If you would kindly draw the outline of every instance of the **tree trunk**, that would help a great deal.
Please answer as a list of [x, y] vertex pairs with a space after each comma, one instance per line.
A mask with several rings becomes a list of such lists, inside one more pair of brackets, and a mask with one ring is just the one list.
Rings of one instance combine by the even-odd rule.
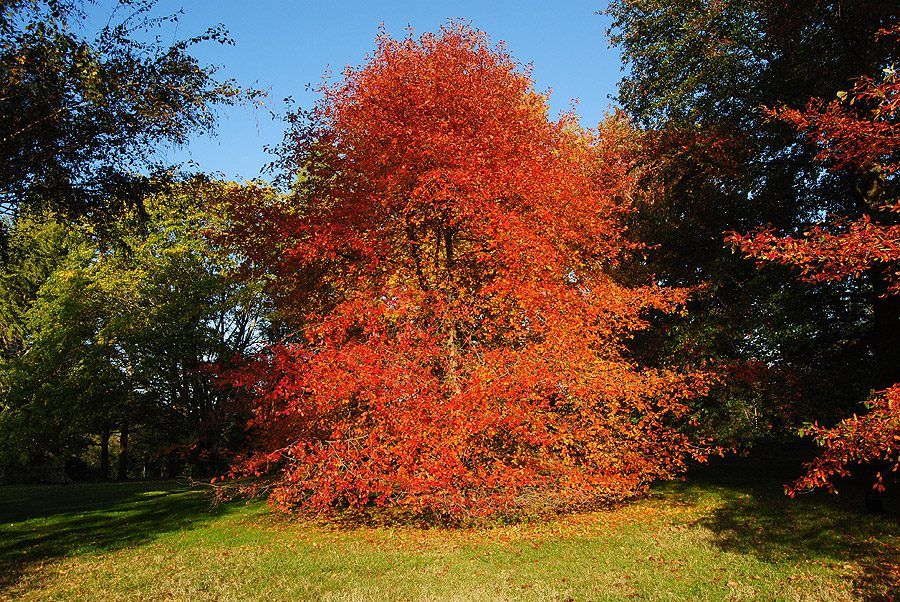
[[168, 453], [165, 460], [166, 479], [172, 479], [176, 477], [178, 470], [177, 455], [174, 453]]
[[[889, 294], [888, 289], [890, 273], [890, 264], [876, 263], [868, 271], [872, 286], [872, 302], [873, 312], [871, 338], [871, 344], [874, 357], [874, 374], [873, 385], [876, 390], [885, 389], [900, 381], [900, 296]], [[885, 172], [880, 166], [876, 166], [863, 175], [857, 187], [862, 203], [863, 213], [876, 224], [887, 226], [896, 225], [900, 220], [895, 213], [886, 209], [884, 205], [885, 187]]]
[[117, 480], [123, 481], [128, 479], [128, 448], [129, 424], [127, 420], [123, 422], [120, 432], [120, 452], [118, 458], [118, 469]]
[[105, 426], [101, 434], [100, 451], [100, 476], [102, 481], [108, 481], [110, 476], [109, 465], [109, 450], [110, 430], [108, 426]]
[[[459, 343], [457, 333], [457, 326], [451, 312], [451, 317], [446, 323], [447, 335], [448, 365], [448, 380], [455, 394], [460, 394], [461, 388], [459, 381]], [[443, 232], [444, 254], [444, 268], [446, 272], [446, 284], [448, 311], [452, 312], [453, 294], [452, 284], [453, 280], [454, 254], [453, 240], [454, 232], [450, 227], [444, 227]]]
[[883, 389], [900, 382], [900, 296], [887, 294], [888, 279], [888, 266], [880, 265], [872, 269], [873, 301], [872, 347], [875, 361], [874, 388]]

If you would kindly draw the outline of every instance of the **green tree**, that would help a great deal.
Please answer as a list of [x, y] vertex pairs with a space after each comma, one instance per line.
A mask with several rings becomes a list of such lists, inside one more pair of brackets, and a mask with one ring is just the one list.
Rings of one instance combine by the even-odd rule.
[[[882, 0], [851, 2], [839, 0], [730, 0], [719, 2], [668, 0], [612, 0], [606, 12], [612, 18], [611, 39], [621, 49], [626, 68], [617, 99], [647, 134], [646, 178], [663, 185], [663, 193], [644, 199], [633, 225], [633, 234], [651, 245], [646, 262], [636, 267], [640, 274], [652, 272], [669, 284], [705, 286], [685, 318], [669, 323], [675, 338], [646, 345], [645, 352], [709, 358], [721, 364], [730, 382], [717, 396], [727, 403], [709, 410], [747, 435], [747, 417], [758, 418], [757, 434], [815, 416], [826, 419], [865, 394], [873, 377], [871, 355], [878, 333], [872, 327], [875, 283], [868, 279], [811, 286], [796, 283], [788, 270], [775, 267], [759, 270], [724, 244], [724, 233], [769, 225], [786, 232], [799, 231], [829, 212], [852, 213], [866, 184], [844, 174], [827, 173], [814, 160], [815, 151], [792, 129], [767, 117], [765, 106], [802, 105], [812, 96], [828, 97], [849, 86], [851, 79], [893, 59], [888, 45], [874, 41], [876, 31], [897, 21], [897, 2]], [[783, 402], [796, 391], [803, 392], [790, 405]]]
[[94, 246], [79, 232], [68, 232], [65, 226], [52, 221], [23, 218], [16, 223], [11, 239], [12, 260], [6, 264], [3, 275], [5, 297], [3, 301], [5, 351], [0, 368], [3, 395], [0, 407], [0, 437], [4, 464], [27, 466], [50, 462], [60, 467], [73, 450], [83, 449], [88, 443], [88, 434], [95, 431], [109, 408], [100, 406], [114, 403], [121, 396], [123, 383], [109, 365], [110, 349], [95, 344], [92, 335], [100, 307], [86, 270], [95, 254]]
[[[147, 220], [122, 223], [115, 234], [122, 244], [103, 246], [92, 228], [78, 229], [52, 221], [19, 219], [12, 230], [13, 256], [21, 258], [6, 267], [5, 280], [29, 280], [18, 271], [32, 268], [32, 297], [19, 304], [5, 303], [4, 330], [20, 333], [8, 342], [6, 355], [0, 364], [0, 438], [4, 452], [0, 464], [29, 466], [78, 456], [95, 443], [100, 447], [100, 475], [109, 476], [109, 438], [118, 433], [119, 478], [127, 478], [134, 454], [141, 455], [164, 474], [171, 474], [190, 451], [195, 470], [211, 470], [228, 429], [239, 426], [238, 417], [227, 412], [228, 392], [214, 386], [207, 364], [229, 362], [233, 356], [250, 351], [264, 333], [266, 304], [257, 281], [232, 278], [238, 258], [206, 236], [223, 226], [218, 200], [231, 186], [196, 182], [176, 186], [145, 201]], [[30, 267], [40, 263], [38, 256], [52, 257], [42, 271]]]
[[93, 38], [85, 34], [85, 15], [80, 0], [15, 0], [0, 2], [0, 163], [0, 211], [12, 217], [25, 207], [49, 210], [63, 217], [86, 216], [98, 224], [115, 217], [131, 204], [138, 206], [175, 168], [164, 163], [157, 151], [161, 145], [184, 143], [192, 133], [209, 131], [215, 123], [214, 107], [256, 96], [257, 92], [243, 90], [230, 81], [217, 81], [214, 68], [202, 65], [191, 53], [199, 42], [232, 43], [221, 26], [169, 45], [160, 44], [160, 30], [177, 21], [178, 15], [154, 17], [155, 0], [119, 0], [108, 22]]
[[[179, 453], [186, 453], [199, 440], [207, 438], [200, 447], [205, 454], [215, 450], [217, 442], [213, 440], [223, 422], [234, 422], [234, 417], [222, 412], [223, 392], [215, 386], [207, 365], [230, 362], [233, 357], [252, 351], [265, 335], [267, 305], [258, 279], [240, 279], [233, 277], [240, 258], [212, 241], [227, 226], [220, 201], [240, 185], [196, 182], [178, 187], [148, 203], [149, 221], [139, 232], [121, 232], [126, 248], [111, 247], [96, 264], [93, 277], [104, 298], [111, 301], [98, 337], [115, 348], [120, 371], [128, 376], [133, 394], [142, 400], [123, 415], [120, 433], [137, 423], [142, 426], [141, 441], [146, 449], [165, 456], [167, 473], [173, 470]], [[120, 473], [127, 472], [127, 455], [120, 461]]]

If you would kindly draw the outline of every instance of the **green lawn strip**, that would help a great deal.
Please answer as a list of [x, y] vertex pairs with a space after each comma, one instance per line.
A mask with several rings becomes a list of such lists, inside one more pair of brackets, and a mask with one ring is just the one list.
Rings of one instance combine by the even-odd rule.
[[521, 599], [525, 600], [680, 599], [781, 599], [838, 600], [883, 595], [896, 586], [890, 560], [900, 541], [895, 522], [852, 513], [820, 499], [793, 501], [777, 496], [711, 484], [672, 484], [657, 488], [649, 498], [615, 509], [524, 524], [467, 529], [427, 529], [411, 527], [342, 527], [285, 520], [272, 514], [263, 503], [232, 503], [212, 509], [204, 493], [169, 484], [138, 483], [31, 488], [0, 488], [0, 517], [11, 516], [16, 520], [0, 520], [0, 565], [7, 574], [0, 596], [33, 599], [325, 599], [334, 600]]

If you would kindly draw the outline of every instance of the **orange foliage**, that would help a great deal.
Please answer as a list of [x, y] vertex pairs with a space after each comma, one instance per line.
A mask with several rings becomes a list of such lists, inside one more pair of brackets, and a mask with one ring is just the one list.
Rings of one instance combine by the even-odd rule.
[[806, 435], [814, 437], [824, 451], [817, 458], [806, 466], [806, 473], [788, 488], [788, 493], [792, 496], [799, 492], [820, 487], [835, 493], [833, 478], [850, 475], [848, 466], [855, 463], [881, 462], [885, 469], [876, 473], [875, 489], [883, 492], [886, 473], [900, 472], [900, 384], [874, 395], [866, 404], [868, 412], [862, 416], [854, 415], [830, 429], [815, 425], [803, 429]]
[[294, 134], [299, 192], [278, 211], [251, 205], [242, 212], [251, 216], [234, 237], [250, 232], [252, 260], [275, 274], [273, 291], [295, 334], [229, 376], [250, 394], [255, 449], [235, 466], [232, 476], [267, 477], [250, 489], [266, 487], [277, 507], [310, 511], [391, 504], [412, 512], [451, 517], [507, 511], [526, 503], [565, 507], [624, 497], [642, 491], [653, 479], [675, 476], [691, 457], [703, 457], [707, 449], [687, 435], [688, 401], [706, 389], [705, 375], [637, 366], [625, 348], [630, 332], [647, 327], [647, 311], [672, 311], [685, 300], [686, 292], [653, 286], [627, 287], [614, 278], [627, 249], [623, 223], [634, 189], [635, 138], [626, 120], [614, 116], [597, 131], [582, 130], [570, 114], [550, 120], [546, 96], [536, 93], [528, 73], [503, 49], [465, 26], [450, 24], [437, 34], [399, 40], [380, 34], [374, 54], [362, 68], [347, 70], [341, 82], [322, 87], [323, 100]]
[[747, 254], [765, 261], [771, 261], [797, 267], [806, 281], [821, 282], [860, 276], [876, 265], [885, 265], [893, 267], [889, 273], [889, 293], [900, 294], [900, 275], [897, 271], [897, 264], [900, 259], [900, 225], [875, 223], [870, 216], [865, 215], [855, 220], [835, 219], [829, 228], [815, 227], [806, 232], [802, 238], [778, 236], [770, 230], [764, 230], [747, 237], [733, 236], [732, 240], [736, 241]]
[[[862, 191], [865, 206], [860, 217], [833, 216], [828, 223], [809, 230], [801, 237], [779, 237], [768, 229], [750, 235], [732, 234], [728, 237], [750, 256], [763, 260], [800, 267], [804, 277], [811, 281], [835, 280], [858, 275], [874, 267], [887, 269], [890, 294], [900, 293], [900, 199], [886, 193], [900, 166], [900, 74], [888, 68], [879, 82], [869, 77], [860, 78], [850, 91], [840, 93], [838, 99], [828, 103], [813, 98], [804, 110], [786, 108], [768, 111], [772, 116], [789, 123], [818, 148], [817, 159], [830, 169], [856, 173], [866, 189]], [[879, 35], [900, 41], [900, 29], [881, 31]]]
[[[732, 233], [728, 238], [753, 258], [797, 267], [805, 280], [817, 282], [841, 279], [876, 272], [883, 280], [884, 296], [900, 295], [900, 199], [896, 198], [897, 178], [900, 173], [900, 78], [893, 68], [887, 68], [879, 81], [870, 77], [860, 78], [850, 91], [840, 93], [837, 100], [827, 103], [813, 99], [804, 110], [784, 109], [769, 112], [802, 132], [818, 149], [817, 159], [830, 169], [850, 172], [857, 175], [861, 183], [862, 211], [858, 217], [834, 216], [827, 222], [805, 232], [802, 237], [779, 236], [769, 229], [746, 235]], [[847, 467], [854, 463], [879, 462], [895, 472], [900, 468], [900, 385], [875, 393], [867, 404], [869, 412], [861, 417], [855, 415], [828, 429], [815, 424], [805, 429], [824, 448], [821, 455], [807, 466], [807, 473], [788, 488], [790, 495], [809, 488], [824, 487], [833, 492], [832, 478], [849, 475]], [[900, 26], [880, 31], [879, 35], [896, 43], [900, 38]], [[878, 472], [875, 488], [882, 488], [883, 474]]]

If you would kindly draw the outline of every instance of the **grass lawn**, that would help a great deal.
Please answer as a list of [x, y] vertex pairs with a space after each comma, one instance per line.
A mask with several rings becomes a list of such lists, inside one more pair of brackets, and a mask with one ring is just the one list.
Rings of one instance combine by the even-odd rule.
[[204, 493], [181, 484], [156, 482], [0, 488], [0, 599], [170, 599], [481, 600], [504, 599], [547, 600], [663, 599], [718, 600], [803, 600], [900, 599], [900, 524], [897, 519], [871, 516], [856, 511], [860, 498], [811, 497], [792, 501], [781, 495], [779, 481], [767, 473], [731, 470], [701, 473], [684, 482], [659, 485], [649, 497], [615, 509], [563, 517], [545, 522], [466, 529], [348, 526], [302, 523], [274, 516], [263, 503], [234, 503], [212, 508]]

